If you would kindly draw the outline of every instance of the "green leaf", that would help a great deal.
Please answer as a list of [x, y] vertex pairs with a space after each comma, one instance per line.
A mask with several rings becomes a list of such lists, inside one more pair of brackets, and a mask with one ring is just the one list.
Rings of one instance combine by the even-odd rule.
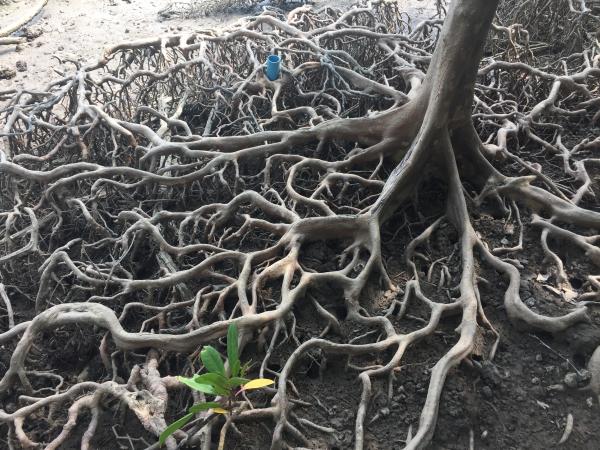
[[240, 361], [238, 360], [233, 363], [230, 363], [229, 368], [230, 366], [230, 371], [231, 377], [236, 377], [240, 375], [242, 375], [241, 372]]
[[203, 402], [205, 403], [201, 403], [195, 404], [188, 409], [188, 412], [193, 414], [210, 409], [215, 408], [222, 408], [221, 404], [217, 402]]
[[235, 377], [239, 376], [240, 366], [238, 344], [238, 331], [236, 323], [231, 323], [228, 328], [227, 339], [227, 352], [228, 360], [230, 371], [231, 377]]
[[218, 351], [211, 346], [205, 346], [201, 352], [200, 356], [203, 363], [206, 369], [210, 372], [217, 373], [225, 377], [225, 370], [223, 361]]
[[170, 435], [184, 426], [192, 419], [194, 415], [193, 413], [189, 413], [171, 424], [160, 434], [159, 439], [159, 444], [162, 446]]
[[176, 378], [182, 383], [195, 390], [205, 393], [213, 395], [217, 395], [217, 392], [214, 387], [208, 384], [199, 383], [192, 379], [179, 376]]
[[221, 375], [217, 373], [206, 373], [201, 375], [196, 375], [193, 377], [193, 381], [200, 384], [207, 384], [213, 387], [216, 392], [220, 395], [229, 395], [230, 393], [228, 383], [228, 379]]
[[228, 379], [227, 383], [229, 388], [234, 388], [242, 385], [250, 381], [250, 380], [245, 378], [239, 377], [233, 377], [229, 379]]
[[199, 383], [204, 384], [209, 384], [214, 386], [218, 386], [225, 387], [227, 384], [227, 378], [217, 373], [209, 372], [207, 373], [194, 375], [193, 380]]

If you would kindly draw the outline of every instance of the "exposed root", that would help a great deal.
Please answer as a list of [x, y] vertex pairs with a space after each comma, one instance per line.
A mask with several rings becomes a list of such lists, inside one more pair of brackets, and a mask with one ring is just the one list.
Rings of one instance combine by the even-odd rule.
[[[169, 450], [184, 445], [210, 449], [213, 431], [219, 427], [220, 447], [246, 421], [261, 421], [272, 434], [271, 449], [309, 444], [309, 433], [333, 434], [334, 429], [303, 417], [304, 408], [318, 407], [294, 383], [299, 365], [336, 355], [345, 357], [347, 369], [357, 371], [362, 388], [355, 421], [355, 449], [363, 449], [372, 417], [373, 381], [383, 378], [392, 382], [420, 341], [439, 332], [450, 316], [459, 318], [455, 339], [433, 366], [418, 428], [409, 430], [405, 448], [423, 448], [433, 437], [444, 384], [452, 369], [475, 354], [491, 362], [501, 337], [485, 313], [488, 298], [480, 292], [483, 266], [504, 276], [504, 304], [507, 317], [524, 328], [556, 333], [589, 319], [586, 308], [600, 297], [600, 276], [591, 273], [576, 295], [555, 242], [565, 241], [577, 247], [594, 265], [600, 265], [600, 210], [588, 202], [596, 194], [592, 171], [600, 161], [590, 156], [600, 143], [591, 137], [566, 145], [569, 120], [595, 121], [600, 60], [594, 44], [563, 63], [538, 69], [525, 28], [498, 23], [493, 29], [505, 50], [479, 63], [496, 8], [496, 1], [454, 0], [443, 26], [439, 17], [411, 26], [394, 3], [375, 3], [343, 12], [300, 7], [286, 15], [268, 12], [221, 31], [208, 30], [120, 44], [107, 50], [98, 62], [52, 83], [43, 92], [17, 91], [1, 112], [0, 157], [0, 343], [11, 350], [10, 362], [0, 381], [0, 396], [20, 401], [13, 410], [0, 409], [0, 423], [9, 424], [9, 438], [24, 447], [60, 448], [86, 416], [81, 448], [91, 448], [102, 408], [128, 408], [151, 436], [158, 436], [168, 422], [194, 398], [170, 395], [180, 387], [173, 375], [198, 372], [197, 351], [201, 345], [221, 339], [232, 321], [239, 325], [241, 350], [254, 343], [262, 359], [255, 370], [278, 380], [265, 399], [249, 397], [247, 407], [224, 421], [203, 414], [167, 441]], [[554, 268], [554, 285], [565, 294], [567, 313], [557, 316], [539, 314], [520, 300], [522, 266], [514, 257], [526, 250], [524, 234], [538, 232], [542, 248]], [[85, 330], [100, 352], [75, 379], [38, 367], [37, 349], [66, 330]], [[472, 212], [496, 208], [511, 239], [502, 242], [479, 231]], [[396, 212], [419, 224], [416, 238], [382, 241], [382, 227], [394, 222]], [[420, 214], [418, 196], [432, 182], [445, 185], [446, 193], [432, 218]], [[386, 248], [403, 241], [405, 279], [389, 271]], [[271, 82], [263, 75], [262, 62], [272, 50], [283, 56], [282, 78]], [[517, 140], [524, 138], [547, 158], [560, 160], [561, 177], [556, 176]], [[315, 334], [299, 333], [298, 311], [308, 308], [319, 323]], [[457, 233], [448, 251], [433, 252], [429, 243], [446, 229]], [[386, 306], [374, 307], [365, 294], [374, 285], [385, 292]], [[37, 416], [46, 417], [48, 433], [40, 437], [28, 424]], [[419, 324], [415, 329], [404, 329], [401, 319]], [[15, 304], [30, 301], [31, 315]], [[278, 355], [285, 361], [280, 368], [271, 363]], [[88, 367], [95, 366], [94, 382], [89, 380]], [[347, 324], [357, 325], [359, 332], [349, 332]]]
[[19, 20], [4, 26], [0, 30], [0, 38], [6, 37], [18, 30], [24, 26], [34, 18], [42, 9], [46, 4], [49, 0], [38, 0], [33, 6], [27, 9], [27, 14], [19, 18]]

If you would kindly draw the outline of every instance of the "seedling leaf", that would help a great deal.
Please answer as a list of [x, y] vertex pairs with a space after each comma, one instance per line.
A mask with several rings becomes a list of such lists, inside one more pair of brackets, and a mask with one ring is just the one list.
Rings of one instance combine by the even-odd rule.
[[249, 382], [250, 380], [246, 378], [238, 377], [233, 377], [226, 381], [229, 388], [234, 388], [245, 384]]
[[213, 395], [217, 395], [217, 392], [214, 387], [208, 384], [199, 383], [192, 379], [184, 377], [178, 376], [177, 379], [182, 383], [195, 390], [205, 393]]
[[192, 419], [194, 415], [193, 413], [189, 413], [179, 419], [171, 424], [160, 434], [159, 438], [159, 442], [160, 446], [164, 445], [168, 437], [176, 431], [181, 428], [185, 425]]
[[220, 403], [216, 402], [205, 402], [203, 403], [199, 403], [192, 406], [188, 409], [188, 413], [192, 413], [193, 414], [210, 409], [219, 408], [223, 407]]
[[212, 386], [216, 392], [220, 395], [230, 395], [230, 390], [228, 386], [228, 379], [217, 373], [206, 373], [201, 375], [196, 375], [193, 377], [193, 381], [200, 384], [206, 384]]
[[231, 323], [228, 328], [227, 341], [227, 353], [231, 377], [235, 377], [239, 376], [240, 366], [238, 344], [238, 331], [236, 323]]
[[232, 377], [236, 377], [242, 375], [241, 373], [241, 369], [239, 360], [232, 363], [230, 363], [230, 372]]
[[200, 356], [203, 363], [207, 371], [220, 374], [220, 375], [225, 376], [225, 370], [223, 361], [218, 351], [211, 346], [205, 346], [201, 352]]

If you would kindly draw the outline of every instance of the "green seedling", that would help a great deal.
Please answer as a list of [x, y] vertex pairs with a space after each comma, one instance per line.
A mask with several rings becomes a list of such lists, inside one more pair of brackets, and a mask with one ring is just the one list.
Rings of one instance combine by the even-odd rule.
[[161, 447], [170, 435], [184, 426], [193, 419], [194, 415], [202, 411], [212, 410], [213, 414], [224, 414], [230, 416], [234, 413], [234, 405], [239, 395], [245, 391], [263, 388], [274, 383], [273, 380], [262, 378], [250, 380], [244, 377], [248, 369], [248, 364], [241, 365], [238, 348], [238, 333], [237, 326], [233, 323], [229, 325], [227, 337], [227, 355], [229, 366], [226, 370], [223, 360], [219, 352], [211, 346], [205, 346], [200, 353], [200, 357], [207, 372], [189, 378], [178, 376], [178, 380], [190, 388], [216, 397], [220, 397], [218, 401], [206, 402], [195, 404], [189, 408], [187, 414], [169, 425], [160, 435], [159, 442]]

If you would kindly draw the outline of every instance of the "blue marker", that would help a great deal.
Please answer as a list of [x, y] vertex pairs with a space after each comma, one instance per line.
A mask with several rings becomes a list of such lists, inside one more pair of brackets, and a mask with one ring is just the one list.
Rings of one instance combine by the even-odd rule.
[[271, 81], [278, 79], [280, 74], [281, 58], [276, 55], [269, 55], [266, 64], [266, 74], [267, 78]]

